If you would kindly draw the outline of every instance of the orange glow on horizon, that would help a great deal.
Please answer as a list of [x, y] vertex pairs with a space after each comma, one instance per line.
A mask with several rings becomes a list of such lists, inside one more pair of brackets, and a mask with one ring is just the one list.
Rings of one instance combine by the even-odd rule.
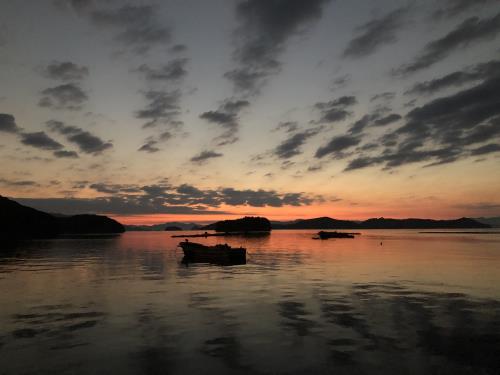
[[245, 216], [262, 216], [274, 221], [290, 221], [298, 219], [308, 219], [326, 216], [337, 219], [348, 220], [365, 220], [369, 218], [379, 217], [394, 218], [398, 219], [409, 218], [453, 219], [465, 216], [473, 216], [455, 208], [440, 207], [429, 205], [423, 205], [412, 207], [404, 207], [403, 211], [401, 206], [363, 206], [359, 205], [335, 206], [324, 204], [325, 205], [306, 206], [266, 207], [232, 206], [219, 207], [225, 213], [203, 214], [157, 214], [135, 215], [107, 215], [123, 224], [130, 225], [151, 225], [172, 222], [197, 223], [205, 224], [221, 220], [234, 219]]

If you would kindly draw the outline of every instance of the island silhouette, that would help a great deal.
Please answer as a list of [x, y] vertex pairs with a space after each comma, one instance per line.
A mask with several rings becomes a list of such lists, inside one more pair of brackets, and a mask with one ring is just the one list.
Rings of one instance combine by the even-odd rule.
[[94, 215], [87, 214], [70, 216], [54, 215], [25, 206], [0, 195], [0, 238], [15, 239], [44, 238], [52, 238], [64, 234], [86, 234], [123, 233], [125, 229], [122, 224], [106, 216]]

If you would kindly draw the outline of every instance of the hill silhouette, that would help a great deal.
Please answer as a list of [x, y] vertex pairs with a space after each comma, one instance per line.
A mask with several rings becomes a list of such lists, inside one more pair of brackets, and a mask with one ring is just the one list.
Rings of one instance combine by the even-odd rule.
[[277, 222], [273, 223], [273, 229], [446, 229], [481, 228], [490, 228], [491, 226], [470, 218], [463, 218], [451, 220], [440, 220], [412, 218], [404, 219], [378, 218], [373, 218], [362, 221], [357, 221], [339, 220], [328, 217], [320, 217], [311, 219], [297, 220], [293, 222], [281, 223]]
[[125, 229], [121, 224], [114, 220], [105, 216], [92, 215], [57, 216], [22, 205], [5, 197], [0, 196], [0, 238], [11, 238], [15, 239], [36, 238], [51, 238], [61, 234], [110, 233], [122, 233]]
[[22, 205], [10, 199], [0, 196], [0, 238], [36, 238], [53, 237], [57, 235], [58, 231], [58, 225], [57, 218], [47, 213], [28, 207]]
[[186, 230], [199, 229], [200, 226], [194, 223], [174, 222], [165, 222], [165, 223], [149, 225], [125, 225], [126, 231], [164, 231], [168, 227], [174, 227], [181, 228], [178, 230]]
[[168, 226], [166, 227], [165, 227], [164, 231], [181, 231], [182, 229], [182, 228], [175, 226]]
[[482, 223], [487, 224], [491, 226], [496, 228], [500, 228], [500, 217], [482, 217], [478, 218], [475, 218], [473, 219]]
[[199, 228], [202, 230], [214, 230], [217, 232], [267, 232], [271, 231], [271, 224], [267, 218], [259, 217], [245, 217], [240, 219], [219, 221], [215, 223]]
[[353, 221], [341, 220], [334, 219], [329, 217], [321, 217], [317, 218], [300, 220], [292, 221], [294, 222], [282, 223], [276, 222], [272, 224], [273, 229], [350, 229], [357, 228], [357, 223]]
[[77, 215], [64, 218], [58, 218], [59, 228], [59, 233], [70, 234], [99, 233], [121, 233], [125, 231], [124, 227], [118, 222], [106, 216], [83, 214], [85, 215]]

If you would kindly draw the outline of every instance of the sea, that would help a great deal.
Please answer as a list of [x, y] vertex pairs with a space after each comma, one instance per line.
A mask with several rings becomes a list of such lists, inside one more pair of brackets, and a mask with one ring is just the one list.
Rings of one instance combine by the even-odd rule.
[[500, 374], [500, 234], [475, 229], [461, 233], [423, 233], [417, 230], [363, 230], [353, 239], [317, 240], [313, 230], [276, 230], [264, 237], [209, 237], [189, 240], [210, 245], [221, 243], [246, 247], [248, 254], [246, 264], [225, 265], [184, 262], [182, 250], [176, 245], [184, 239], [170, 237], [181, 232], [128, 232], [118, 235], [75, 236], [48, 240], [30, 240], [0, 244], [0, 374], [374, 374]]

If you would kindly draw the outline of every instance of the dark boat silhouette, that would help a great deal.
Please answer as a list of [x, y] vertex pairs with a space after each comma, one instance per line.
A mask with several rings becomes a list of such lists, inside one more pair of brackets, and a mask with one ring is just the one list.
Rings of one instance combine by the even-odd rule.
[[233, 248], [226, 244], [220, 244], [213, 246], [208, 246], [197, 243], [191, 242], [187, 241], [180, 242], [178, 246], [181, 247], [184, 253], [184, 257], [183, 262], [188, 263], [210, 263], [226, 265], [246, 264], [246, 249], [241, 247], [239, 248]]
[[335, 231], [331, 232], [323, 231], [318, 232], [319, 239], [339, 238], [354, 238], [354, 235], [360, 233], [353, 233], [339, 232]]

